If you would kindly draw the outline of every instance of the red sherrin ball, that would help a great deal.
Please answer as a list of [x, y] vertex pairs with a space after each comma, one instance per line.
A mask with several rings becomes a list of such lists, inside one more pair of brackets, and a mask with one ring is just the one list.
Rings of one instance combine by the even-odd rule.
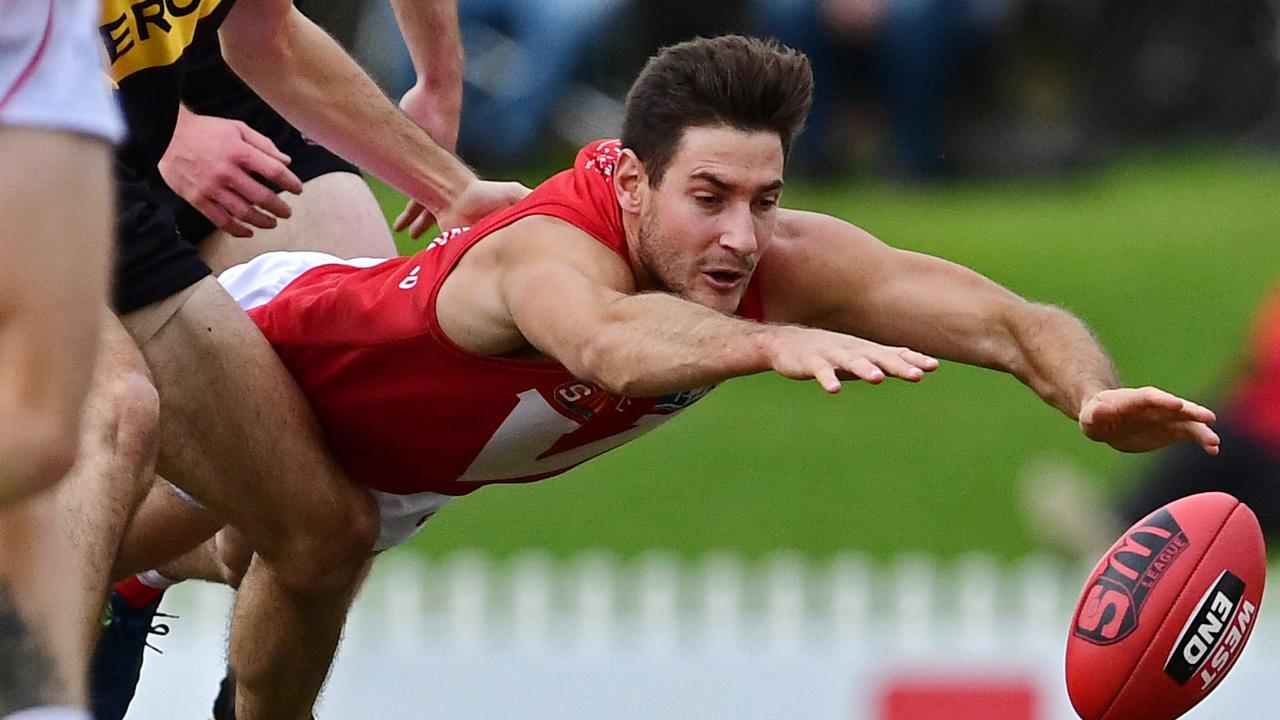
[[1074, 612], [1066, 652], [1066, 684], [1072, 704], [1083, 720], [1171, 720], [1184, 714], [1217, 686], [1239, 657], [1255, 624], [1265, 584], [1266, 556], [1261, 530], [1253, 511], [1228, 494], [1212, 492], [1185, 497], [1160, 508], [1127, 530], [1102, 558], [1089, 576]]

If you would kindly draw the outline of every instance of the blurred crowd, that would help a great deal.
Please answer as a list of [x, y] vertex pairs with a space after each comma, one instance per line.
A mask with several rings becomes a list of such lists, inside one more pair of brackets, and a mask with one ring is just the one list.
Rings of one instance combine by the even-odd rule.
[[[701, 3], [655, 0], [460, 0], [459, 9], [467, 58], [466, 96], [459, 150], [464, 159], [490, 171], [526, 165], [551, 149], [617, 133], [625, 82], [657, 47], [696, 35], [740, 32], [774, 37], [811, 55], [817, 80], [816, 106], [793, 158], [795, 171], [815, 178], [854, 171], [913, 181], [960, 175], [1014, 177], [1059, 174], [1137, 142], [1225, 142], [1280, 148], [1280, 41], [1277, 36], [1280, 0], [717, 0]], [[347, 44], [394, 96], [413, 84], [412, 69], [386, 3], [309, 0], [303, 9]]]

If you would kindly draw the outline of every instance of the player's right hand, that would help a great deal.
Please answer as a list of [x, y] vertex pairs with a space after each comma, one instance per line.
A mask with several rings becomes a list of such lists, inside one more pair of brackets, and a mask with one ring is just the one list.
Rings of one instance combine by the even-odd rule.
[[1093, 440], [1106, 443], [1123, 452], [1149, 452], [1180, 441], [1196, 442], [1208, 455], [1217, 455], [1220, 450], [1220, 436], [1209, 426], [1217, 420], [1212, 410], [1157, 388], [1147, 386], [1142, 388], [1120, 388], [1103, 390], [1084, 402], [1078, 415], [1078, 422], [1085, 435]]
[[291, 217], [291, 208], [264, 180], [286, 191], [297, 194], [302, 192], [303, 182], [288, 168], [291, 158], [277, 148], [271, 140], [240, 121], [195, 114], [183, 108], [172, 140], [159, 165], [161, 175], [169, 186], [217, 227], [235, 237], [250, 237], [254, 227], [268, 229], [276, 227], [277, 219]]
[[890, 375], [914, 383], [939, 366], [938, 360], [908, 348], [887, 346], [857, 337], [818, 329], [795, 326], [775, 326], [770, 328], [767, 350], [773, 369], [783, 376], [797, 380], [814, 379], [829, 393], [840, 392], [842, 379], [860, 379], [876, 385]]

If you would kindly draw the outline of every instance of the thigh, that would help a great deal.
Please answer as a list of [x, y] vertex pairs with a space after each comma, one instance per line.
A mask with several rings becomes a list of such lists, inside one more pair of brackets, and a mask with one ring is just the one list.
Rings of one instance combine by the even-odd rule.
[[[41, 439], [66, 447], [68, 462], [73, 451], [81, 404], [88, 388], [98, 339], [98, 322], [106, 299], [107, 261], [110, 251], [110, 150], [106, 143], [89, 137], [47, 130], [0, 127], [0, 280], [0, 418], [0, 480], [32, 474], [16, 469], [5, 471], [4, 465], [20, 462], [18, 449]], [[6, 488], [0, 486], [0, 500], [6, 495]]]
[[256, 550], [271, 560], [279, 560], [302, 528], [315, 533], [353, 531], [346, 523], [374, 516], [369, 495], [348, 480], [326, 448], [322, 434], [306, 400], [261, 333], [216, 281], [210, 277], [200, 280], [174, 308], [160, 302], [124, 317], [126, 327], [149, 326], [151, 312], [163, 315], [166, 321], [141, 346], [160, 394], [161, 418], [159, 474], [238, 527]]
[[302, 195], [285, 197], [292, 207], [293, 215], [271, 230], [255, 229], [252, 238], [235, 238], [217, 231], [199, 245], [200, 254], [216, 273], [267, 252], [283, 250], [314, 250], [346, 259], [358, 257], [395, 257], [397, 251], [385, 218], [372, 192], [361, 176], [348, 172], [331, 172], [305, 181]]

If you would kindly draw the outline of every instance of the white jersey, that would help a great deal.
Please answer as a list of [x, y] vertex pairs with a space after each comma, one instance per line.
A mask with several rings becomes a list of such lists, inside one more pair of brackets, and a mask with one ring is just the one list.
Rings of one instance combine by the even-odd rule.
[[30, 126], [86, 134], [117, 143], [123, 135], [123, 124], [103, 63], [103, 47], [96, 28], [102, 8], [100, 0], [0, 0], [0, 125]]

